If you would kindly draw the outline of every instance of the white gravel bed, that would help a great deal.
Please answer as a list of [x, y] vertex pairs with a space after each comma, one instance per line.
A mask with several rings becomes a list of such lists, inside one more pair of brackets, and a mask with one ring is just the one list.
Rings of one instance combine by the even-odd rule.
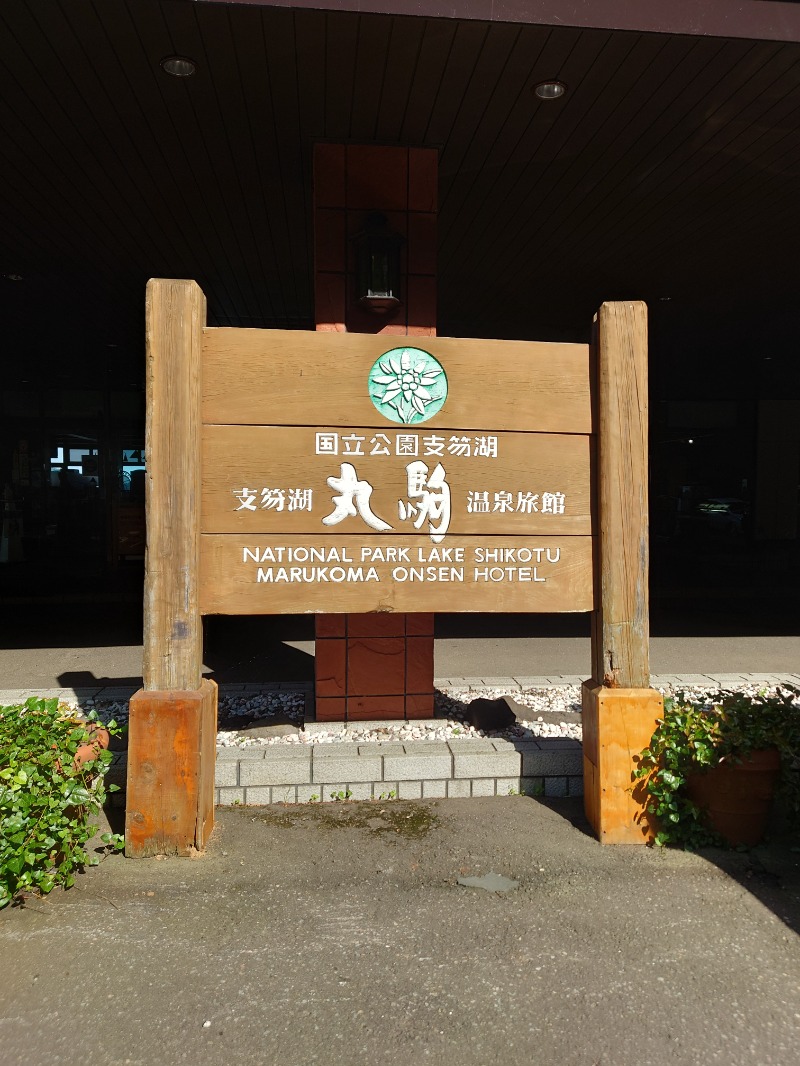
[[[580, 690], [578, 686], [564, 686], [557, 689], [534, 689], [511, 693], [504, 689], [484, 689], [479, 693], [462, 690], [448, 690], [437, 693], [436, 710], [439, 718], [410, 721], [388, 721], [379, 727], [360, 727], [356, 722], [345, 726], [332, 723], [330, 729], [307, 731], [272, 737], [243, 737], [241, 731], [220, 729], [217, 744], [227, 747], [251, 747], [263, 745], [290, 744], [294, 745], [404, 741], [445, 741], [453, 739], [482, 739], [487, 738], [532, 739], [538, 736], [548, 736], [581, 740], [583, 730], [578, 722], [547, 723], [534, 712], [580, 712]], [[477, 697], [493, 699], [512, 694], [516, 702], [531, 708], [531, 721], [524, 720], [511, 729], [491, 731], [476, 729], [465, 721], [466, 704]], [[220, 714], [220, 723], [224, 728], [225, 718]]]
[[[382, 723], [380, 727], [359, 727], [356, 722], [347, 726], [331, 723], [330, 728], [302, 731], [306, 695], [303, 691], [267, 691], [257, 694], [220, 696], [218, 746], [248, 748], [259, 746], [418, 741], [444, 741], [456, 739], [498, 739], [523, 740], [543, 737], [582, 740], [580, 685], [567, 685], [510, 691], [502, 688], [481, 690], [449, 689], [438, 692], [436, 698], [437, 718], [408, 722], [402, 721]], [[477, 698], [495, 699], [505, 695], [531, 712], [513, 728], [497, 731], [479, 730], [468, 724], [464, 717], [467, 704]], [[122, 724], [128, 719], [128, 705], [126, 700], [102, 701], [83, 700], [79, 708], [74, 700], [64, 700], [73, 708], [84, 712], [94, 709], [103, 721], [114, 718]], [[711, 691], [715, 697], [725, 692], [735, 691], [753, 695], [777, 690], [757, 684], [744, 684], [739, 687], [714, 691], [702, 686], [684, 686], [682, 691], [696, 696]], [[280, 735], [265, 735], [264, 727], [281, 726]], [[659, 688], [664, 695], [675, 694], [669, 685]], [[249, 730], [256, 730], [258, 735], [248, 735]]]

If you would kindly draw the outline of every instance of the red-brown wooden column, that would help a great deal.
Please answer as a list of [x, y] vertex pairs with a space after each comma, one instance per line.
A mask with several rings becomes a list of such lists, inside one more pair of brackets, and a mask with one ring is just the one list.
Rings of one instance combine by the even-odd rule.
[[[436, 229], [438, 158], [436, 150], [377, 146], [322, 144], [315, 146], [314, 167], [315, 273], [315, 317], [317, 330], [343, 331], [415, 337], [436, 335]], [[339, 615], [317, 615], [316, 632], [316, 719], [334, 721], [391, 718], [424, 718], [433, 716], [433, 614]], [[369, 212], [383, 212], [390, 229], [406, 238], [402, 253], [402, 304], [393, 315], [381, 317], [361, 307], [355, 297], [354, 262], [351, 238], [363, 229]]]

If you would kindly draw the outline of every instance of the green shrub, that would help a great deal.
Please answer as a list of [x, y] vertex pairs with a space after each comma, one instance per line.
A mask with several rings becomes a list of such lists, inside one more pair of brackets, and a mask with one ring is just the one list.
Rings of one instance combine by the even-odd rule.
[[[77, 748], [92, 741], [91, 731], [97, 716], [91, 715], [85, 723], [66, 716], [57, 699], [30, 699], [22, 706], [0, 707], [0, 909], [34, 890], [45, 894], [58, 884], [68, 888], [74, 883], [75, 872], [87, 865], [97, 865], [99, 857], [87, 853], [85, 845], [99, 828], [89, 820], [100, 811], [108, 791], [117, 791], [118, 785], [105, 788], [103, 778], [114, 756], [101, 748], [90, 761], [75, 766]], [[108, 833], [101, 838], [106, 845], [119, 850], [124, 842], [120, 835]], [[122, 731], [113, 720], [104, 727], [114, 736]]]
[[787, 688], [772, 695], [762, 692], [754, 696], [741, 693], [689, 695], [681, 692], [664, 700], [664, 712], [647, 748], [640, 753], [635, 776], [644, 781], [648, 796], [647, 810], [657, 819], [658, 829], [655, 839], [656, 845], [677, 844], [692, 848], [722, 843], [720, 837], [708, 826], [702, 810], [686, 796], [685, 785], [690, 775], [724, 761], [740, 761], [759, 749], [776, 748], [781, 756], [782, 771], [779, 792], [788, 816], [800, 821], [800, 774], [797, 769], [800, 752], [800, 692]]

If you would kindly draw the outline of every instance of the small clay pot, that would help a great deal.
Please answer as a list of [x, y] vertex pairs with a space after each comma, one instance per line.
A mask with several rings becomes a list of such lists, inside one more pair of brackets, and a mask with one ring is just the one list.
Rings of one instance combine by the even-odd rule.
[[78, 769], [85, 764], [97, 758], [100, 751], [108, 748], [110, 740], [110, 734], [99, 722], [79, 723], [84, 726], [91, 739], [77, 748], [74, 758], [74, 767]]
[[[76, 750], [73, 760], [73, 767], [77, 769], [96, 758], [100, 751], [109, 748], [110, 735], [107, 729], [97, 722], [86, 722], [82, 720], [73, 720], [72, 725], [82, 728], [90, 735], [90, 740], [79, 746]], [[60, 760], [56, 760], [55, 766], [60, 771], [62, 767]], [[55, 749], [57, 745], [55, 743], [51, 746]]]

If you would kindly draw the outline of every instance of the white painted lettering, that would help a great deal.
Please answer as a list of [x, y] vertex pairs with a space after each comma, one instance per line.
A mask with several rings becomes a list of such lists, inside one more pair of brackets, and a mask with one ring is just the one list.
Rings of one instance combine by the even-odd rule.
[[256, 581], [260, 583], [275, 583], [286, 582], [317, 583], [332, 582], [336, 583], [355, 582], [380, 581], [380, 577], [375, 567], [338, 567], [289, 567], [267, 568], [259, 567], [257, 572]]
[[276, 546], [278, 547], [250, 548], [243, 548], [243, 562], [266, 563], [285, 562], [292, 563], [315, 562], [331, 563], [331, 562], [352, 564], [355, 560], [351, 556], [346, 548], [327, 547], [319, 548], [310, 548], [303, 546], [294, 547]]
[[464, 567], [435, 566], [411, 567], [399, 566], [392, 569], [392, 579], [399, 582], [429, 581], [434, 582], [464, 582]]
[[[542, 562], [542, 556], [552, 549], [530, 548], [525, 547], [517, 548], [492, 548], [476, 547], [474, 551], [474, 562], [479, 563], [526, 563], [534, 560], [538, 563]], [[558, 555], [555, 559], [548, 560], [554, 562], [558, 561]], [[554, 550], [560, 553], [560, 549]]]
[[515, 582], [529, 582], [544, 583], [546, 578], [538, 576], [538, 567], [512, 567], [492, 567], [474, 568], [473, 577], [474, 582], [487, 581], [498, 583], [504, 581]]
[[419, 547], [417, 551], [418, 561], [423, 562], [460, 563], [464, 562], [465, 550], [463, 547], [453, 547], [428, 546], [424, 547]]
[[361, 551], [361, 561], [398, 563], [409, 561], [409, 548], [390, 546], [383, 547], [379, 546], [362, 546]]

